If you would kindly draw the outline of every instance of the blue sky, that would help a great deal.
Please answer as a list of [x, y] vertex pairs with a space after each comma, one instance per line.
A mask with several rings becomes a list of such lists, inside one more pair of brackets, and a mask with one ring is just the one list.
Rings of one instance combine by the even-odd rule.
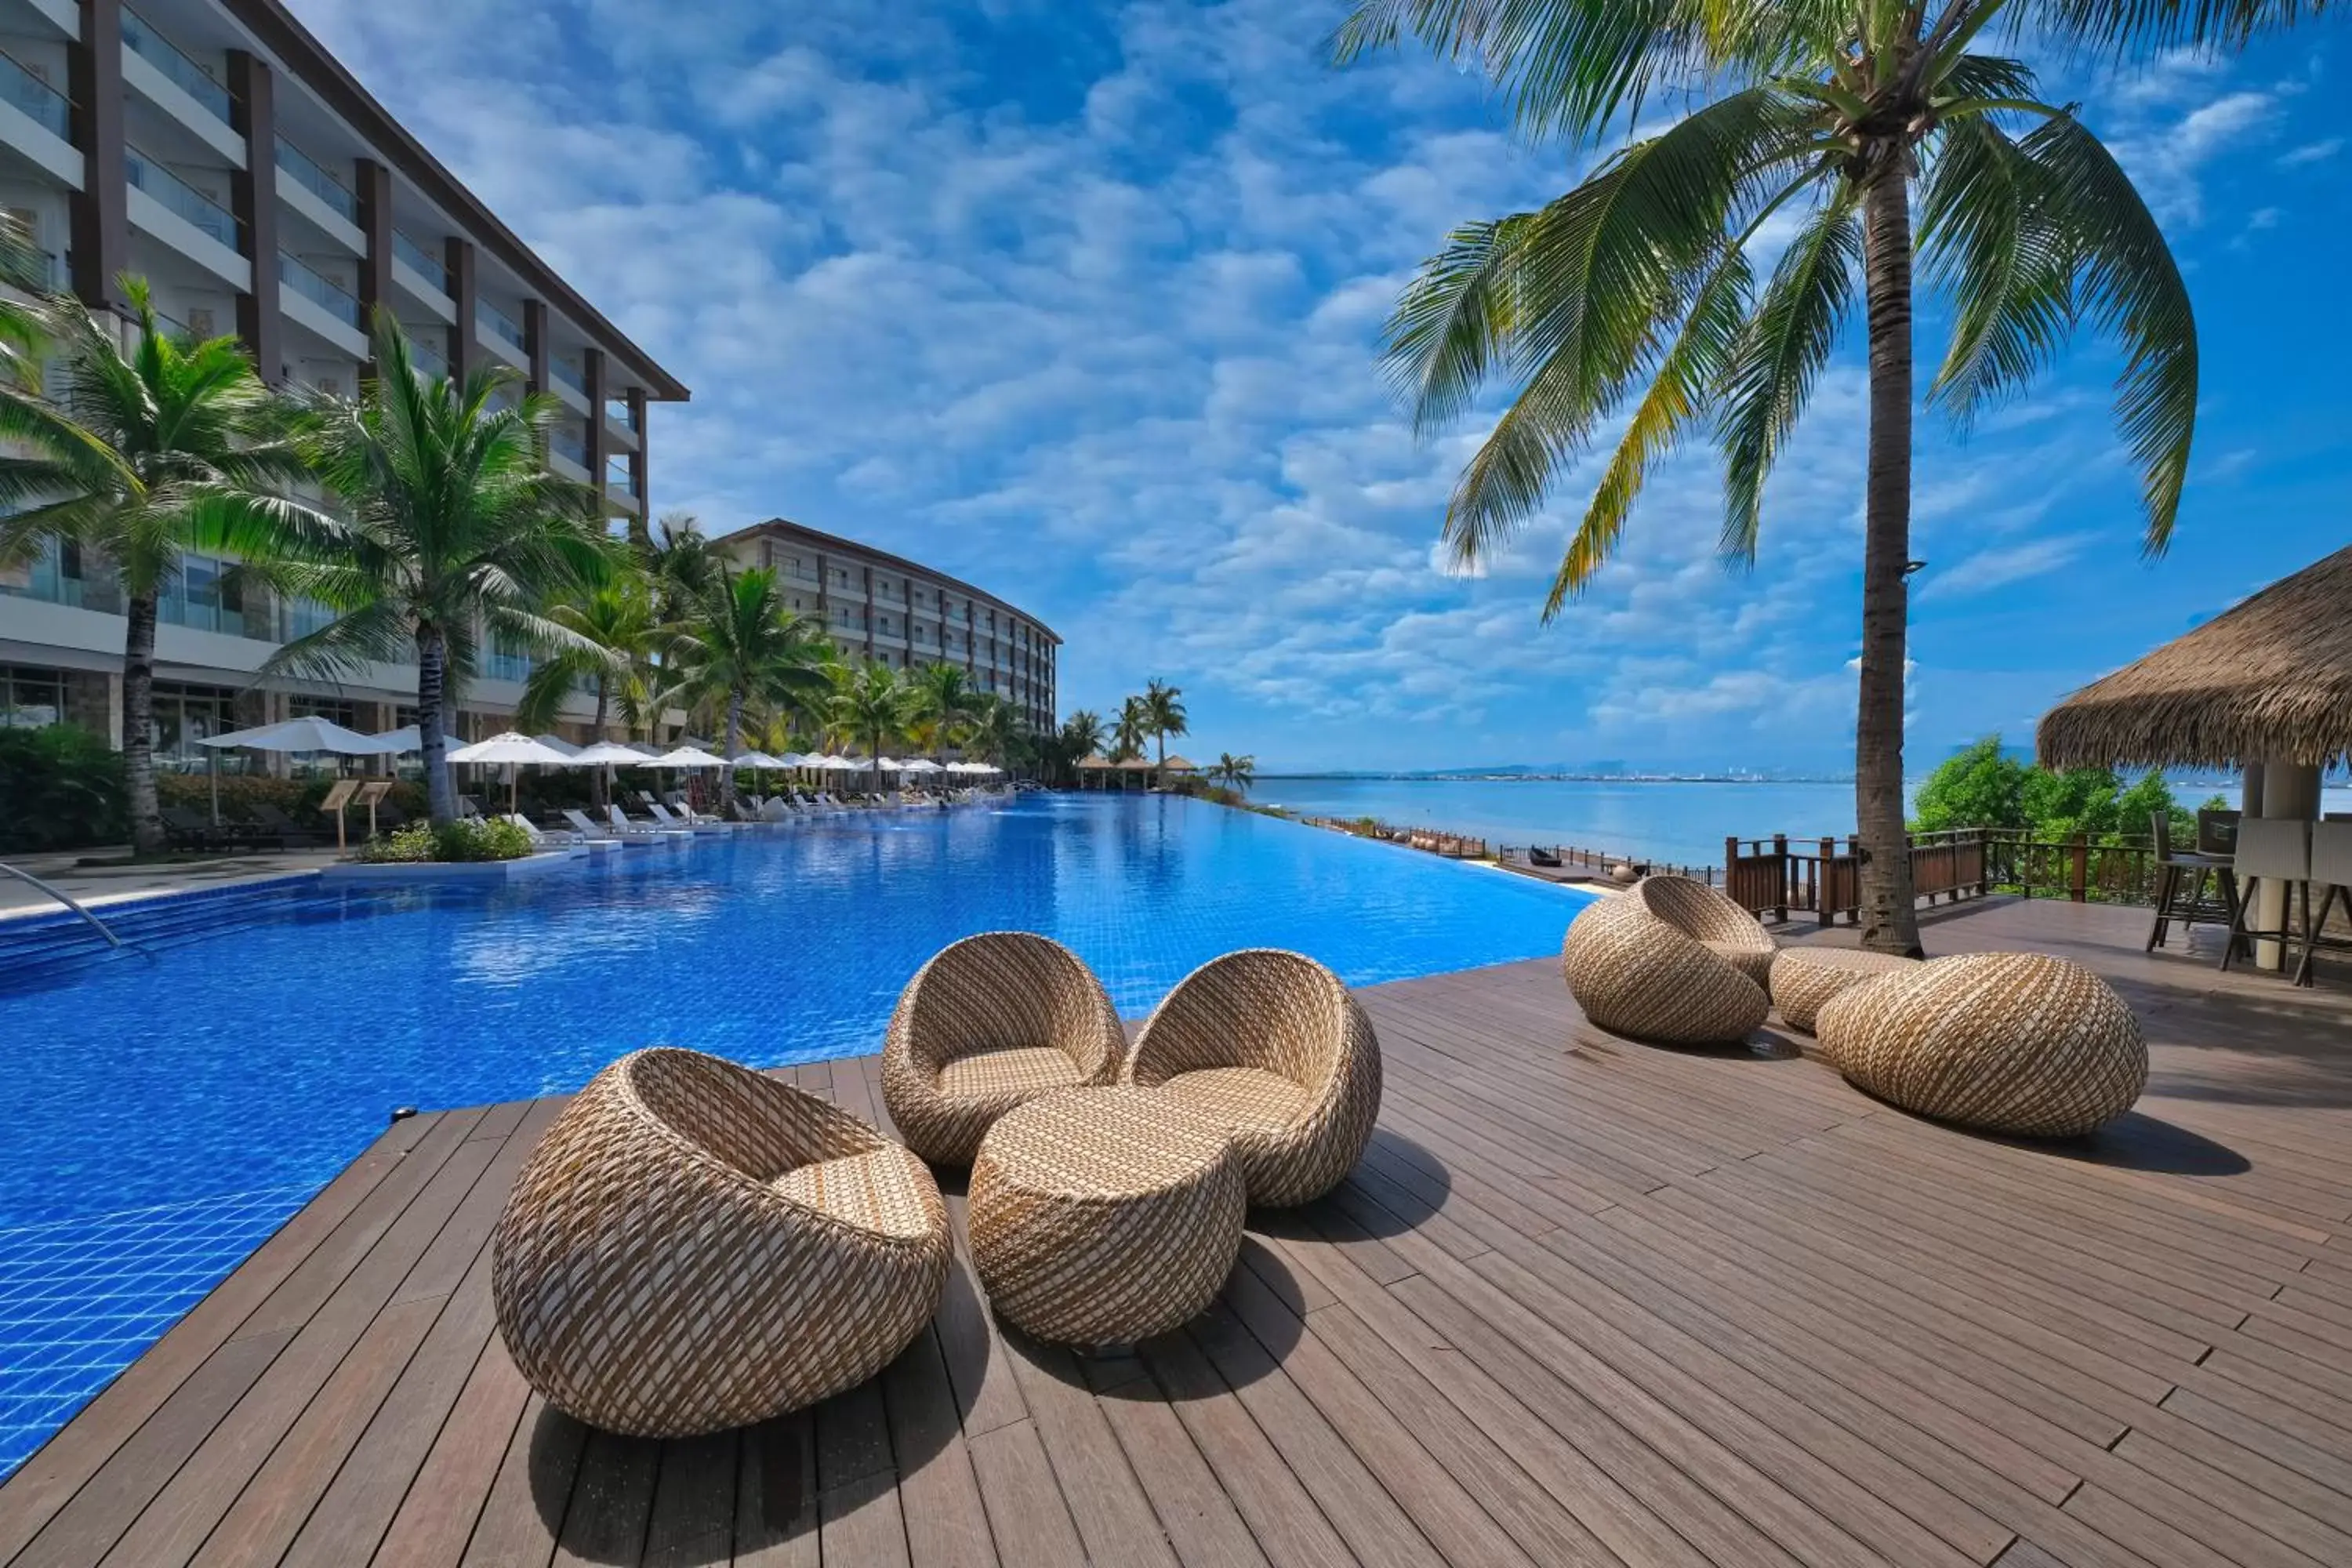
[[[654, 419], [655, 502], [721, 531], [779, 514], [935, 563], [1035, 612], [1064, 635], [1063, 706], [1105, 709], [1156, 674], [1184, 687], [1197, 752], [1255, 752], [1263, 765], [1410, 766], [1612, 757], [1672, 765], [1842, 767], [1849, 763], [1860, 558], [1861, 357], [1846, 344], [1768, 494], [1760, 562], [1731, 576], [1714, 557], [1721, 493], [1713, 458], [1699, 448], [1655, 474], [1616, 564], [1557, 626], [1537, 624], [1544, 585], [1597, 464], [1570, 475], [1551, 510], [1479, 580], [1449, 577], [1433, 548], [1445, 491], [1479, 428], [1416, 444], [1375, 373], [1378, 328], [1400, 284], [1454, 223], [1541, 202], [1573, 181], [1570, 158], [1514, 141], [1477, 81], [1417, 53], [1335, 73], [1318, 46], [1345, 7], [1307, 0], [1072, 5], [1047, 0], [796, 0], [789, 6], [593, 0], [294, 0], [301, 16], [507, 220], [696, 392]], [[1923, 760], [1996, 728], [2020, 742], [2053, 699], [2347, 541], [2352, 516], [2345, 249], [2352, 241], [2340, 102], [2352, 32], [2325, 24], [2227, 62], [2175, 58], [2128, 76], [2051, 82], [2117, 151], [2166, 224], [2198, 307], [2205, 371], [2196, 464], [2169, 558], [2141, 562], [2136, 483], [2109, 427], [2110, 352], [2085, 342], [2037, 390], [1958, 441], [1934, 418], [1919, 425], [1910, 747]], [[1923, 359], [1942, 346], [1934, 312], [1922, 321]]]

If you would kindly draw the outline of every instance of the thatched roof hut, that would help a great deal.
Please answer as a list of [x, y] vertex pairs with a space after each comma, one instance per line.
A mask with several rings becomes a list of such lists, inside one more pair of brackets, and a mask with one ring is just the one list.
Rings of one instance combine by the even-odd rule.
[[1199, 771], [1193, 763], [1180, 754], [1175, 754], [1167, 758], [1161, 768], [1165, 773], [1187, 773]]
[[1076, 765], [1078, 769], [1090, 771], [1108, 770], [1115, 765], [1108, 759], [1098, 754], [1091, 754], [1080, 760]]
[[2255, 594], [2218, 616], [2074, 694], [2045, 715], [2036, 731], [2038, 759], [2046, 766], [2231, 767], [2276, 762], [2326, 769], [2352, 755], [2352, 547], [2348, 547]]

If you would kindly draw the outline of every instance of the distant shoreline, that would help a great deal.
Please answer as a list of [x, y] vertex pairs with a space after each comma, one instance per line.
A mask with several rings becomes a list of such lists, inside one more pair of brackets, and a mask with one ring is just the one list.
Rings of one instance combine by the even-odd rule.
[[1769, 776], [1676, 773], [1646, 773], [1515, 772], [1392, 773], [1337, 771], [1329, 772], [1260, 772], [1255, 776], [1263, 783], [1279, 780], [1445, 784], [1455, 783], [1533, 783], [1565, 782], [1617, 784], [1685, 784], [1770, 785], [1853, 783], [1852, 775], [1792, 774]]

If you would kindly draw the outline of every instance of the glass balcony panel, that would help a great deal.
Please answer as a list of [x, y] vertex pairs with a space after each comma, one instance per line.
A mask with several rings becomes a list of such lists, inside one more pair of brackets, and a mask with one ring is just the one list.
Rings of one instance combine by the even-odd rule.
[[438, 336], [438, 328], [426, 328], [410, 334], [412, 362], [417, 370], [429, 378], [438, 379], [446, 377], [448, 371], [446, 356], [434, 340]]
[[162, 73], [224, 121], [230, 120], [230, 96], [226, 89], [204, 67], [158, 33], [139, 15], [126, 8], [121, 13], [121, 25], [124, 46], [148, 61]]
[[277, 166], [293, 175], [299, 183], [345, 220], [358, 222], [358, 198], [324, 166], [281, 136], [276, 140]]
[[231, 249], [237, 248], [237, 226], [235, 217], [228, 210], [144, 153], [125, 147], [125, 168], [128, 185], [144, 192], [172, 212]]
[[551, 356], [550, 369], [551, 379], [585, 396], [584, 373], [580, 367], [561, 356]]
[[282, 283], [325, 310], [339, 321], [356, 329], [361, 323], [359, 301], [347, 291], [296, 258], [281, 251], [278, 256], [278, 274]]
[[487, 303], [478, 303], [478, 310], [480, 322], [519, 350], [524, 349], [526, 341], [521, 326], [496, 307]]
[[583, 468], [586, 467], [587, 458], [583, 434], [573, 428], [560, 426], [551, 431], [550, 437], [551, 448]]
[[446, 260], [396, 227], [392, 237], [395, 256], [436, 288], [446, 293], [448, 289]]
[[0, 51], [0, 97], [62, 140], [70, 140], [70, 105], [66, 96], [13, 57]]

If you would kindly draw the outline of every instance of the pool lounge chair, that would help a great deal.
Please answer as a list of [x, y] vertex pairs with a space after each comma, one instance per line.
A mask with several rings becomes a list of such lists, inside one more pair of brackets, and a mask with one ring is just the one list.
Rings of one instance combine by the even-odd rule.
[[534, 846], [541, 850], [585, 843], [586, 837], [575, 829], [543, 829], [521, 813], [502, 814], [503, 819], [521, 828], [530, 838]]
[[241, 840], [230, 824], [213, 824], [189, 807], [164, 806], [160, 813], [170, 846], [176, 849], [212, 851], [250, 847], [249, 841]]
[[625, 836], [644, 839], [675, 837], [686, 830], [664, 827], [657, 823], [644, 823], [629, 818], [616, 801], [607, 805], [608, 822], [614, 831]]
[[826, 1100], [733, 1063], [685, 1049], [657, 1047], [630, 1054], [598, 1074], [553, 1122], [519, 1173], [491, 1238], [491, 1295], [499, 1330], [520, 1375], [553, 1406], [594, 1427], [638, 1437], [680, 1437], [728, 1430], [802, 1408], [876, 1375], [929, 1323], [940, 1304], [951, 1262], [949, 1220], [933, 1177], [908, 1152]]
[[615, 830], [597, 825], [578, 808], [562, 808], [561, 812], [574, 832], [584, 840], [614, 839], [622, 836]]

